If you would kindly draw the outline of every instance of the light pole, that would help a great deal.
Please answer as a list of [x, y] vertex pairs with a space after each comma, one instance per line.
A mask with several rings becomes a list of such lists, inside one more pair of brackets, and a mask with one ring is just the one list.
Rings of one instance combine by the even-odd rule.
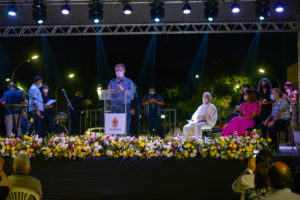
[[6, 82], [10, 82], [11, 79], [10, 78], [6, 78], [5, 80]]
[[55, 91], [56, 106], [56, 109], [55, 110], [57, 115], [58, 109], [58, 102], [57, 104], [58, 98], [57, 99], [58, 95], [58, 92], [59, 88], [63, 82], [67, 79], [73, 79], [75, 76], [75, 74], [71, 73], [69, 74], [68, 75], [68, 76], [60, 81], [57, 85]]
[[11, 81], [14, 81], [14, 77], [16, 72], [24, 63], [28, 63], [32, 61], [33, 60], [34, 60], [38, 59], [38, 55], [33, 55], [31, 58], [24, 60], [17, 65], [16, 66], [14, 69], [11, 77]]
[[[279, 79], [274, 75], [268, 72], [268, 76], [269, 75], [273, 78], [274, 78], [277, 83], [279, 89], [281, 85]], [[259, 68], [258, 71], [260, 74], [265, 74], [266, 72], [263, 68]]]

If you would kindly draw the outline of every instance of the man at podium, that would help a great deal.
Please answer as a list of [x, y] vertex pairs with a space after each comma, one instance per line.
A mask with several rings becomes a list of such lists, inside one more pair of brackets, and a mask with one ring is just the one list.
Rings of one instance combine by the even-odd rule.
[[[120, 64], [115, 65], [116, 78], [113, 79], [109, 82], [108, 89], [109, 90], [117, 92], [121, 92], [125, 94], [127, 96], [126, 103], [126, 115], [127, 121], [126, 119], [127, 125], [127, 136], [130, 136], [130, 124], [131, 116], [130, 112], [131, 106], [131, 100], [133, 99], [135, 91], [134, 86], [132, 80], [124, 76], [126, 71], [125, 65], [120, 63]], [[121, 103], [125, 104], [125, 102], [119, 102], [117, 103]], [[114, 107], [111, 109], [114, 110]]]

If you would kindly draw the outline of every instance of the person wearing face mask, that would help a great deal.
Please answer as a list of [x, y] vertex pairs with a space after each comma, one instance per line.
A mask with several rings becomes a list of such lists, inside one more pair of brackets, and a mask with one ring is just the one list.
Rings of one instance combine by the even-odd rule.
[[[154, 87], [150, 87], [149, 89], [149, 93], [144, 96], [142, 105], [144, 108], [144, 116], [146, 117], [148, 129], [151, 136], [157, 135], [161, 137], [162, 138], [164, 138], [164, 132], [163, 128], [161, 124], [161, 106], [165, 105], [164, 99], [163, 98], [160, 94], [156, 93], [156, 91]], [[155, 129], [156, 133], [154, 131]]]
[[294, 85], [290, 82], [286, 82], [284, 86], [286, 91], [286, 94], [283, 94], [283, 98], [287, 99], [289, 101], [290, 105], [290, 111], [292, 115], [291, 122], [291, 126], [296, 127], [298, 123], [297, 124], [298, 118], [297, 108], [298, 98], [298, 90], [295, 89]]
[[29, 113], [30, 111], [33, 115], [34, 122], [33, 122], [35, 134], [39, 134], [37, 135], [42, 138], [44, 137], [43, 130], [43, 115], [44, 109], [42, 93], [41, 93], [40, 89], [42, 86], [43, 78], [40, 76], [35, 76], [34, 78], [34, 82], [31, 87], [29, 91]]
[[214, 127], [217, 121], [218, 116], [216, 107], [211, 103], [210, 103], [212, 98], [211, 94], [209, 92], [205, 92], [202, 99], [203, 103], [201, 106], [199, 106], [195, 113], [193, 115], [191, 120], [188, 120], [189, 123], [183, 127], [183, 135], [187, 137], [191, 136], [202, 137], [202, 133], [203, 129], [210, 129]]
[[258, 117], [258, 123], [260, 123], [267, 119], [267, 118], [270, 114], [272, 110], [272, 106], [273, 102], [270, 98], [271, 93], [271, 89], [266, 85], [262, 85], [259, 95], [260, 99], [259, 100], [260, 109], [261, 109], [260, 113]]
[[240, 107], [240, 116], [232, 119], [223, 130], [222, 133], [224, 136], [228, 136], [232, 135], [237, 132], [238, 136], [243, 136], [245, 133], [247, 129], [255, 127], [255, 123], [254, 119], [256, 116], [259, 110], [259, 106], [257, 102], [256, 95], [256, 91], [254, 90], [247, 90], [246, 92], [247, 98], [247, 102], [242, 103]]
[[[120, 63], [120, 64], [115, 65], [116, 78], [113, 79], [109, 82], [108, 89], [112, 91], [124, 93], [127, 97], [126, 103], [127, 107], [126, 108], [127, 118], [126, 123], [127, 121], [127, 136], [130, 136], [130, 132], [131, 110], [131, 101], [134, 97], [135, 91], [134, 86], [132, 80], [124, 76], [126, 71], [125, 65]], [[123, 107], [125, 102], [122, 102], [116, 101], [114, 106], [112, 106], [112, 111], [116, 113], [123, 112]]]
[[276, 133], [279, 130], [286, 129], [288, 125], [290, 118], [290, 107], [287, 100], [283, 98], [280, 89], [276, 88], [274, 88], [270, 97], [274, 102], [272, 106], [272, 111], [269, 117], [263, 122], [259, 125], [259, 127], [262, 131], [264, 137], [270, 137], [272, 140], [272, 144], [277, 151], [278, 149], [278, 145]]
[[52, 133], [53, 121], [53, 109], [55, 105], [54, 104], [48, 105], [47, 104], [49, 100], [53, 100], [55, 99], [53, 95], [49, 93], [49, 86], [45, 84], [44, 84], [42, 88], [43, 101], [44, 107], [44, 121], [46, 125], [45, 128], [50, 134]]

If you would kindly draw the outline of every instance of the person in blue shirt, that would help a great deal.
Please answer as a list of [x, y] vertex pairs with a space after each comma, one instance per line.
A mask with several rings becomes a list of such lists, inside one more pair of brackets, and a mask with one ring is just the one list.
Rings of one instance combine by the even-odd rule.
[[43, 84], [42, 89], [43, 100], [44, 108], [44, 121], [46, 125], [45, 128], [48, 132], [49, 133], [51, 134], [53, 129], [52, 130], [53, 124], [53, 110], [55, 103], [50, 105], [46, 105], [49, 100], [53, 100], [55, 99], [54, 96], [50, 93], [49, 92], [49, 86], [47, 84]]
[[[20, 115], [22, 111], [21, 108], [11, 109], [13, 108], [7, 108], [6, 111], [5, 117], [4, 119], [6, 127], [6, 136], [9, 137], [13, 136], [15, 134], [21, 133], [20, 124]], [[24, 104], [24, 97], [22, 93], [18, 92], [15, 88], [14, 82], [9, 82], [8, 85], [8, 91], [7, 91], [3, 94], [2, 103], [3, 104], [7, 105], [16, 104]], [[16, 126], [17, 133], [13, 133], [14, 129], [13, 131], [14, 126]]]
[[[120, 92], [127, 96], [126, 105], [127, 105], [126, 109], [127, 117], [127, 136], [130, 136], [130, 124], [131, 116], [130, 111], [131, 105], [131, 101], [134, 97], [135, 89], [132, 80], [126, 77], [125, 76], [126, 69], [124, 64], [118, 64], [116, 65], [115, 66], [116, 78], [113, 79], [109, 82], [108, 89], [116, 92]], [[119, 113], [123, 112], [125, 111], [121, 109], [125, 103], [125, 102], [116, 101], [113, 103], [117, 104], [112, 108], [112, 112]]]
[[34, 78], [34, 82], [31, 87], [29, 91], [29, 113], [30, 111], [33, 115], [34, 120], [33, 124], [35, 132], [41, 138], [45, 137], [44, 136], [43, 129], [43, 116], [44, 110], [42, 94], [40, 90], [40, 89], [42, 86], [43, 78], [40, 76], [35, 76]]
[[[151, 136], [158, 135], [162, 138], [164, 138], [164, 132], [163, 128], [161, 124], [161, 106], [165, 105], [164, 99], [163, 98], [160, 94], [156, 93], [154, 86], [149, 88], [149, 93], [144, 96], [142, 105], [144, 108], [144, 116], [146, 117], [148, 129], [150, 133]], [[154, 131], [155, 129], [156, 133]]]

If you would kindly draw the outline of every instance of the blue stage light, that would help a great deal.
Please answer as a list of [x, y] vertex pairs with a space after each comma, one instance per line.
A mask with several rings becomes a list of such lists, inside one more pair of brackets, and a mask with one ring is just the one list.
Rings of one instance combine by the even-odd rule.
[[150, 10], [151, 18], [154, 22], [158, 23], [160, 22], [163, 17], [164, 19], [164, 10], [163, 6], [164, 4], [162, 2], [156, 1], [155, 2], [150, 4], [151, 9]]
[[182, 10], [183, 12], [183, 14], [187, 15], [191, 14], [191, 6], [187, 3], [183, 6]]
[[43, 2], [42, 0], [34, 0], [33, 3], [33, 9], [32, 13], [33, 19], [34, 20], [39, 24], [43, 24], [46, 20], [47, 16], [47, 10], [46, 12], [47, 7]]
[[125, 15], [129, 15], [132, 14], [132, 8], [127, 2], [124, 6], [123, 11]]
[[8, 7], [8, 12], [7, 12], [9, 16], [15, 17], [17, 14], [17, 9], [15, 5], [13, 4]]
[[282, 1], [278, 1], [276, 5], [275, 6], [275, 11], [278, 13], [283, 13], [285, 11], [285, 7], [283, 3], [280, 2]]
[[89, 12], [89, 16], [90, 20], [94, 22], [96, 24], [100, 23], [101, 20], [103, 20], [103, 5], [97, 0], [93, 1], [91, 1], [93, 2], [89, 4], [90, 9]]
[[261, 21], [265, 20], [270, 14], [270, 10], [269, 6], [270, 2], [269, 0], [256, 0], [256, 6], [255, 11], [256, 9], [256, 14], [257, 18]]
[[240, 6], [239, 5], [235, 0], [231, 7], [232, 13], [236, 14], [240, 13]]
[[68, 4], [64, 4], [66, 5], [63, 5], [61, 9], [61, 13], [64, 15], [69, 15], [70, 14], [70, 10], [71, 10]]
[[100, 20], [99, 18], [95, 18], [94, 21], [95, 24], [97, 24], [101, 21]]
[[43, 24], [45, 22], [41, 19], [40, 19], [36, 22], [39, 24]]
[[259, 16], [259, 20], [262, 21], [266, 18], [263, 16]]
[[214, 18], [210, 17], [208, 17], [208, 21], [212, 22], [213, 20], [214, 22]]
[[217, 18], [218, 14], [218, 2], [215, 0], [207, 0], [204, 4], [204, 15], [206, 19], [210, 22], [214, 21]]

